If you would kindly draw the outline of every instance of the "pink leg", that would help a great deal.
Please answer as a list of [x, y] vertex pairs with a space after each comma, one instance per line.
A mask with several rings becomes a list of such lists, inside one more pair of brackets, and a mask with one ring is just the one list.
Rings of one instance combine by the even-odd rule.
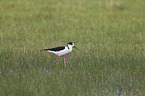
[[54, 73], [55, 64], [57, 60], [59, 57], [59, 55], [53, 65], [53, 71]]
[[63, 56], [64, 58], [64, 63], [66, 68], [67, 68], [65, 58], [65, 56]]

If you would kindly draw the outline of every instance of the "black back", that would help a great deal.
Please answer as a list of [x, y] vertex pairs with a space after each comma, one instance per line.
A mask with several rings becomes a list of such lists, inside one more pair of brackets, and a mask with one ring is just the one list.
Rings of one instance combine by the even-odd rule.
[[59, 47], [48, 49], [43, 49], [47, 51], [47, 50], [54, 51], [60, 51], [66, 48], [63, 46], [61, 46]]

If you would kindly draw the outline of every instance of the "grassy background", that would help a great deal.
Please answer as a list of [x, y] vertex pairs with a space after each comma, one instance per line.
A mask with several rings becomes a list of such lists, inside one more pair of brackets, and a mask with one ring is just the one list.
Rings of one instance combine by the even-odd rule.
[[[145, 95], [145, 24], [145, 0], [74, 0], [1, 0], [0, 3], [0, 96], [141, 96]], [[53, 64], [56, 57], [54, 54], [39, 51], [42, 49], [54, 47], [60, 45], [65, 45], [70, 41], [74, 42], [76, 47], [78, 47], [80, 51], [75, 50], [66, 56], [66, 61], [68, 68], [67, 70], [64, 66], [63, 59], [61, 56], [58, 61], [55, 68], [55, 72], [53, 74]]]

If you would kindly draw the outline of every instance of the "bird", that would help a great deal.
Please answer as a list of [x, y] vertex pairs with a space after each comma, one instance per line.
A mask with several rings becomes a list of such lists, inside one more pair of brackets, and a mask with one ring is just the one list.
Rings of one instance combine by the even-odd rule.
[[53, 73], [54, 71], [56, 62], [60, 56], [63, 56], [64, 60], [64, 64], [67, 69], [67, 67], [65, 59], [65, 55], [71, 52], [73, 47], [77, 49], [78, 50], [80, 50], [76, 47], [75, 47], [73, 42], [70, 42], [66, 45], [68, 46], [61, 46], [53, 48], [47, 49], [43, 49], [43, 50], [48, 52], [53, 53], [56, 55], [57, 55], [57, 57], [54, 63], [53, 64]]

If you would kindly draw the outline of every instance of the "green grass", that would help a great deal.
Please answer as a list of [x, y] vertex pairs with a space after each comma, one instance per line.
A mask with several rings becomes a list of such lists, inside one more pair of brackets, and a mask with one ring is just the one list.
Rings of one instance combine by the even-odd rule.
[[[145, 24], [145, 0], [69, 0], [12, 0], [1, 0], [0, 3], [0, 96], [141, 96], [145, 95]], [[74, 42], [76, 47], [78, 47], [80, 51], [75, 50], [66, 56], [66, 61], [68, 69], [65, 68], [63, 58], [59, 58], [55, 67], [55, 72], [53, 72], [53, 64], [56, 58], [55, 54], [39, 51], [44, 48], [49, 48], [61, 45], [65, 45], [70, 41]]]

